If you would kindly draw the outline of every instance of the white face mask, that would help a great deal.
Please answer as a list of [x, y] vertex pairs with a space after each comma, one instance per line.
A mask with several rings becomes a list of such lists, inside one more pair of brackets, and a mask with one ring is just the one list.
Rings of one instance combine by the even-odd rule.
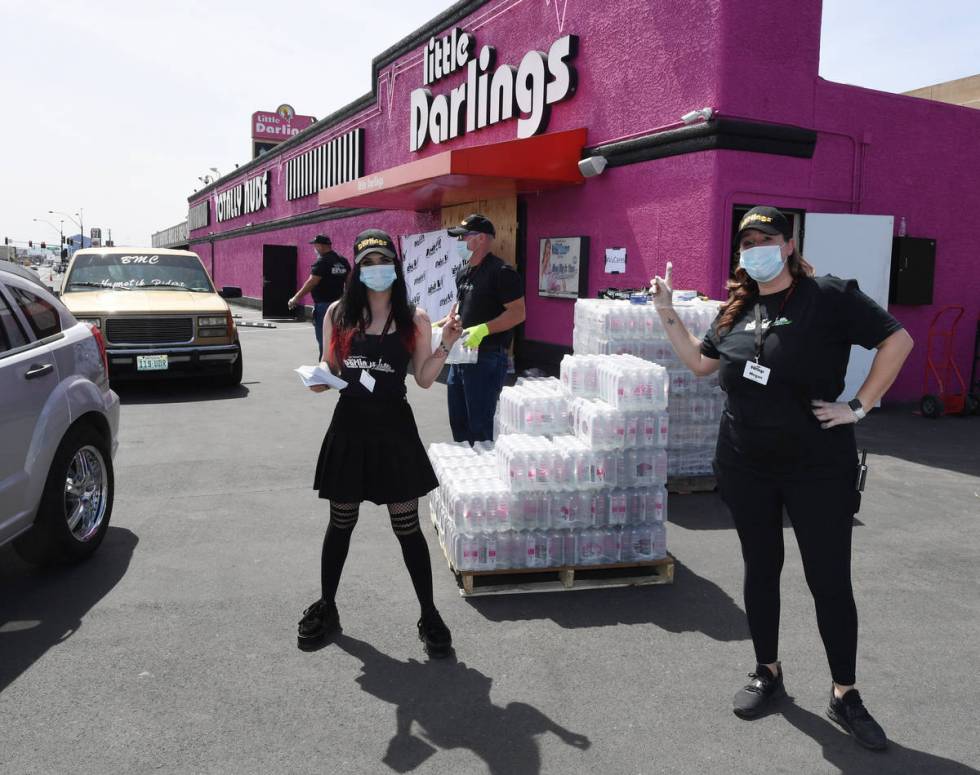
[[458, 240], [456, 244], [456, 249], [458, 254], [463, 260], [468, 261], [474, 253], [469, 248], [464, 240]]
[[782, 270], [784, 261], [782, 255], [780, 245], [764, 245], [742, 250], [740, 254], [739, 266], [745, 270], [755, 282], [768, 282], [776, 278]]

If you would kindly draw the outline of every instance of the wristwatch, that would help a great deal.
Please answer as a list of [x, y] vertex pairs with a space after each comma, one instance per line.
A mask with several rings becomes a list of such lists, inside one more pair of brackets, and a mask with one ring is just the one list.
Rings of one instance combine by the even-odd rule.
[[858, 420], [862, 419], [867, 415], [860, 400], [855, 398], [848, 402], [848, 405], [854, 413]]

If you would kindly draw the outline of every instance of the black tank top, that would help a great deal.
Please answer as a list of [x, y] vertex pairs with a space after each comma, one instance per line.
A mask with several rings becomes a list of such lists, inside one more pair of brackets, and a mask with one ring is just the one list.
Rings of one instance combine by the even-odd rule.
[[[341, 392], [341, 396], [368, 398], [380, 401], [396, 401], [405, 400], [406, 392], [405, 382], [410, 355], [395, 330], [388, 330], [393, 323], [390, 315], [381, 334], [356, 333], [352, 339], [349, 353], [342, 363], [340, 377], [349, 384]], [[366, 370], [375, 381], [373, 393], [361, 383], [361, 374]]]

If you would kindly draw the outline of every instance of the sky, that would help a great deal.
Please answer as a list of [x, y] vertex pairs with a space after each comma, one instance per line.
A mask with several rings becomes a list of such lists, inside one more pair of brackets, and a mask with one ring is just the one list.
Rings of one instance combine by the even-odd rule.
[[[298, 113], [321, 118], [370, 91], [370, 60], [447, 8], [452, 0], [359, 0], [355, 2], [286, 0], [270, 3], [186, 0], [88, 0], [85, 4], [63, 0], [0, 0], [4, 66], [0, 81], [0, 104], [13, 149], [0, 157], [0, 233], [14, 241], [55, 241], [62, 219], [66, 233], [77, 232], [69, 216], [110, 232], [116, 244], [149, 245], [151, 234], [186, 219], [187, 197], [212, 166], [225, 174], [250, 158], [250, 115], [289, 102]], [[820, 75], [829, 80], [897, 92], [980, 73], [980, 5], [977, 0], [824, 0]]]

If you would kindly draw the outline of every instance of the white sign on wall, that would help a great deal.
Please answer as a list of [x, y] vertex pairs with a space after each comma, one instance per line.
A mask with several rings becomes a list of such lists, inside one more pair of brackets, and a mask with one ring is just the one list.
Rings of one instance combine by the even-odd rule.
[[[527, 138], [546, 131], [552, 105], [572, 97], [577, 90], [577, 73], [571, 62], [578, 54], [578, 37], [574, 35], [561, 36], [551, 44], [547, 52], [531, 51], [526, 53], [517, 67], [506, 64], [497, 66], [495, 47], [485, 45], [475, 56], [476, 42], [472, 34], [456, 29], [442, 39], [432, 38], [424, 49], [423, 64], [423, 86], [410, 93], [410, 152], [418, 152], [429, 142], [438, 144], [503, 121], [517, 119], [517, 138]], [[434, 95], [427, 86], [465, 67], [466, 79], [447, 93]]]
[[404, 270], [408, 291], [409, 301], [425, 310], [432, 321], [438, 320], [446, 316], [456, 300], [455, 273], [467, 262], [456, 253], [457, 239], [449, 236], [445, 230], [429, 232], [401, 237], [400, 244]]
[[215, 195], [215, 202], [216, 222], [221, 222], [264, 209], [268, 206], [268, 171], [264, 171], [233, 187]]

